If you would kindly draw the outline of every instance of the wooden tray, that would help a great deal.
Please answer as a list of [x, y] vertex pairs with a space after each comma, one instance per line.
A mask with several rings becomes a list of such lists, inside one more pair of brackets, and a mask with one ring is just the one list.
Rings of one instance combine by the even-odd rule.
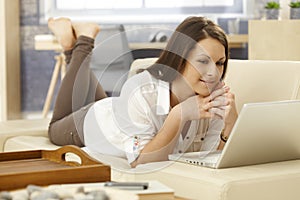
[[[24, 188], [29, 184], [33, 184], [43, 186], [52, 184], [75, 183], [87, 183], [109, 181], [111, 178], [111, 173], [110, 166], [105, 165], [94, 159], [78, 147], [72, 145], [68, 145], [55, 150], [39, 150], [15, 152], [0, 153], [0, 190], [10, 190]], [[72, 153], [79, 157], [81, 161], [81, 163], [66, 160], [66, 153]]]

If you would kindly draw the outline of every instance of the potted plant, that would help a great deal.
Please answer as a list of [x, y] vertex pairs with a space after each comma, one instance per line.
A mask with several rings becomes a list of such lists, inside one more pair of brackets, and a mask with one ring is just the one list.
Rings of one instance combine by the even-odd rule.
[[290, 7], [290, 19], [300, 19], [300, 1], [298, 0], [296, 1], [292, 2], [291, 1], [289, 5]]
[[279, 15], [280, 4], [278, 2], [274, 1], [271, 1], [267, 2], [265, 6], [266, 12], [266, 19], [278, 19]]

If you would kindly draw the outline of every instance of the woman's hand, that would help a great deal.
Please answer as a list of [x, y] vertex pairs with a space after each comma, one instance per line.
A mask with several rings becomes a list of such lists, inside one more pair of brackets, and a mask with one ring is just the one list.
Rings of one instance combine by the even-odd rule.
[[[225, 93], [225, 97], [228, 102], [228, 104], [229, 105], [225, 106], [224, 113], [224, 118], [225, 126], [222, 134], [224, 138], [225, 137], [228, 138], [235, 123], [238, 117], [238, 115], [235, 102], [235, 98], [234, 94], [228, 91], [229, 92]], [[225, 142], [224, 143], [221, 139], [218, 149], [221, 150], [224, 148]]]
[[[216, 114], [225, 121], [225, 124], [234, 124], [238, 116], [235, 102], [235, 98], [234, 94], [229, 91], [229, 87], [227, 92], [226, 92], [221, 96], [216, 97], [215, 100], [216, 101], [221, 101], [225, 102], [226, 106], [224, 106], [220, 107], [221, 111], [219, 110]], [[213, 109], [217, 109], [215, 108], [210, 108]]]
[[206, 118], [211, 118], [215, 116], [219, 116], [222, 118], [224, 118], [226, 114], [225, 107], [228, 106], [230, 101], [226, 99], [227, 94], [229, 91], [229, 87], [225, 86], [223, 86], [223, 87], [215, 89], [210, 95], [206, 97], [202, 97], [199, 95], [192, 96], [176, 106], [180, 106], [181, 113], [182, 115], [182, 119], [187, 120], [196, 120]]
[[225, 109], [225, 126], [230, 125], [234, 126], [233, 125], [238, 117], [238, 115], [235, 102], [235, 95], [233, 93], [229, 92], [226, 93], [226, 98], [228, 102], [228, 104]]

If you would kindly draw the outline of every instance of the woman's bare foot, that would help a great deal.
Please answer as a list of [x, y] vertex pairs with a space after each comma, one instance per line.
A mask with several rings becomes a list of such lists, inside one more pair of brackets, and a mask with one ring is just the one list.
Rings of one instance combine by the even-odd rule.
[[48, 21], [48, 26], [49, 28], [54, 34], [64, 50], [67, 50], [72, 49], [75, 44], [76, 40], [73, 30], [72, 24], [70, 19], [66, 18], [60, 18], [56, 19], [50, 18]]
[[95, 39], [100, 30], [100, 26], [96, 23], [83, 23], [77, 22], [79, 23], [72, 23], [75, 34], [77, 38], [82, 35], [85, 36]]

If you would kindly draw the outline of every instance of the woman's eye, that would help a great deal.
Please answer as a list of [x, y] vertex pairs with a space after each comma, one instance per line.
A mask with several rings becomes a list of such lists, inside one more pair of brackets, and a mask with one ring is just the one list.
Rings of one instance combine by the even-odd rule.
[[222, 67], [224, 64], [224, 62], [217, 62], [216, 65], [220, 67]]
[[207, 60], [198, 60], [198, 62], [200, 62], [202, 64], [208, 64], [210, 62]]

